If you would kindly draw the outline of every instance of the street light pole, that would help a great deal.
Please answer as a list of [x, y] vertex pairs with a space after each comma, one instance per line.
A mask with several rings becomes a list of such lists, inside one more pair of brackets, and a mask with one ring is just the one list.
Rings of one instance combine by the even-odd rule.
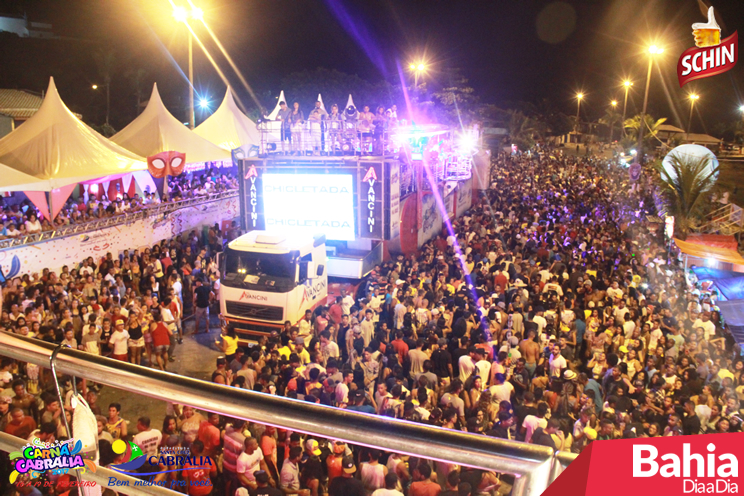
[[578, 93], [577, 96], [577, 107], [576, 122], [574, 130], [577, 134], [579, 132], [580, 114], [580, 105], [583, 98], [583, 93]]
[[195, 126], [194, 94], [193, 60], [193, 36], [189, 30], [188, 40], [189, 72], [189, 127], [193, 130]]
[[653, 55], [660, 54], [663, 52], [663, 48], [656, 47], [654, 44], [649, 49], [649, 62], [646, 83], [643, 104], [639, 126], [637, 145], [637, 156], [640, 164], [643, 165], [644, 161], [643, 145], [644, 129], [646, 126], [645, 118], [647, 107], [651, 75], [653, 64]]
[[629, 88], [633, 83], [628, 80], [624, 80], [623, 84], [625, 88], [624, 102], [622, 118], [621, 127], [623, 138], [626, 134], [624, 123], [626, 118], [626, 113], [628, 97]]
[[699, 99], [699, 95], [695, 94], [691, 94], [689, 95], [690, 101], [690, 114], [689, 116], [687, 129], [686, 136], [686, 141], [689, 141], [689, 135], [691, 128], [691, 122], [693, 115], [693, 111], [694, 105], [696, 100]]
[[188, 23], [189, 18], [199, 20], [203, 19], [203, 12], [200, 8], [194, 7], [189, 12], [185, 7], [179, 6], [174, 8], [173, 16], [177, 21], [185, 24], [188, 30], [188, 59], [189, 105], [189, 127], [194, 130], [195, 124], [194, 97], [193, 57], [193, 35], [190, 27]]
[[611, 105], [613, 109], [613, 115], [610, 116], [610, 122], [609, 120], [610, 127], [610, 131], [609, 142], [611, 146], [612, 142], [614, 123], [613, 121], [615, 113], [616, 107], [618, 103], [616, 100], [611, 100]]

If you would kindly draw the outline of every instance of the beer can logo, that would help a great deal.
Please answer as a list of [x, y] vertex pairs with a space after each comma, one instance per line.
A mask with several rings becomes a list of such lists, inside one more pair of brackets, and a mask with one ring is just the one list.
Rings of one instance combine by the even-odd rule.
[[708, 22], [700, 22], [692, 24], [692, 34], [696, 45], [684, 51], [678, 62], [677, 70], [680, 87], [690, 81], [720, 74], [732, 69], [738, 60], [738, 36], [737, 31], [725, 38], [721, 39], [721, 28], [716, 21], [714, 7], [710, 6], [708, 10]]

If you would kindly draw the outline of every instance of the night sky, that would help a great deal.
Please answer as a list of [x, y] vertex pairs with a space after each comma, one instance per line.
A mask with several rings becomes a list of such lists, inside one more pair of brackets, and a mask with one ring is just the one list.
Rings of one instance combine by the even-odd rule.
[[[696, 0], [591, 0], [556, 2], [532, 0], [492, 1], [394, 0], [192, 0], [205, 11], [205, 19], [266, 107], [272, 107], [282, 78], [293, 72], [324, 67], [354, 74], [373, 82], [383, 79], [400, 84], [399, 66], [405, 69], [412, 60], [424, 59], [430, 68], [425, 78], [433, 86], [446, 84], [445, 69], [460, 68], [483, 102], [505, 107], [511, 102], [547, 99], [570, 116], [576, 113], [575, 92], [585, 92], [582, 114], [594, 120], [603, 115], [611, 99], [622, 101], [621, 79], [628, 77], [635, 82], [630, 95], [628, 114], [632, 115], [642, 103], [647, 63], [646, 47], [653, 41], [666, 49], [652, 77], [649, 112], [685, 128], [689, 112], [688, 91], [701, 94], [692, 131], [711, 131], [716, 121], [737, 119], [739, 104], [744, 103], [742, 63], [726, 74], [691, 82], [680, 90], [676, 75], [676, 61], [684, 49], [694, 46], [690, 24], [705, 21]], [[112, 88], [112, 124], [119, 129], [134, 117], [134, 96], [126, 72], [136, 67], [147, 70], [146, 87], [157, 81], [166, 105], [175, 112], [186, 105], [186, 28], [173, 20], [168, 0], [0, 0], [0, 12], [7, 14], [27, 13], [30, 21], [53, 23], [53, 32], [63, 38], [55, 40], [22, 39], [0, 34], [0, 87], [44, 90], [49, 76], [54, 76], [63, 99], [89, 121], [100, 124], [104, 114], [102, 92], [90, 89], [93, 83], [102, 84], [91, 53], [103, 47], [113, 47], [118, 58]], [[224, 92], [224, 85], [199, 47], [195, 45], [196, 90], [218, 104]], [[741, 0], [714, 1], [722, 38], [743, 27], [744, 4]], [[196, 25], [197, 35], [202, 38], [246, 106], [253, 103], [205, 30]], [[197, 122], [206, 117], [197, 113]]]

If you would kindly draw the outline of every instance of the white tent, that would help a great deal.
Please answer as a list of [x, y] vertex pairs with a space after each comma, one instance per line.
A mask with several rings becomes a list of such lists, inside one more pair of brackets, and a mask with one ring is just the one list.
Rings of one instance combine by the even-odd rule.
[[[22, 125], [0, 140], [0, 163], [17, 172], [5, 174], [6, 168], [0, 171], [3, 191], [47, 191], [106, 176], [119, 175], [147, 168], [146, 161], [141, 157], [111, 142], [78, 119], [62, 102], [51, 77], [43, 103], [37, 112]], [[34, 184], [29, 183], [29, 176], [37, 179]]]
[[286, 102], [286, 101], [283, 90], [282, 90], [279, 97], [277, 101], [277, 103], [273, 111], [267, 116], [265, 116], [265, 119], [270, 120], [276, 120], [279, 112], [280, 111], [280, 107], [279, 103], [283, 101]]
[[50, 181], [36, 178], [36, 177], [26, 174], [6, 165], [0, 163], [0, 176], [2, 179], [2, 185], [0, 185], [0, 192], [4, 192], [34, 190], [41, 187], [46, 192], [52, 189]]
[[319, 93], [317, 100], [318, 101], [320, 102], [321, 106], [322, 109], [327, 111], [324, 105], [321, 94]]
[[195, 128], [194, 132], [198, 135], [216, 145], [228, 151], [246, 145], [258, 145], [260, 141], [260, 136], [255, 123], [241, 112], [236, 104], [230, 87], [228, 87], [223, 101], [219, 108], [201, 124]]
[[194, 133], [171, 114], [164, 106], [157, 90], [157, 85], [154, 85], [151, 97], [145, 110], [133, 121], [118, 133], [111, 138], [113, 142], [141, 156], [148, 157], [164, 151], [176, 151], [185, 153], [187, 163], [230, 160], [230, 153]]

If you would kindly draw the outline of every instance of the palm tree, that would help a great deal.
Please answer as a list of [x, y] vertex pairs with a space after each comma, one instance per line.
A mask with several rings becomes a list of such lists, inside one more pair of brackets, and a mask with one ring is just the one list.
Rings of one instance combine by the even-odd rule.
[[114, 71], [116, 62], [115, 53], [113, 49], [103, 49], [95, 52], [93, 56], [98, 69], [99, 75], [101, 77], [106, 88], [106, 116], [105, 123], [106, 127], [110, 127], [109, 121], [110, 113], [110, 85]]
[[[668, 118], [661, 118], [656, 120], [646, 113], [645, 118], [645, 124], [644, 129], [646, 133], [644, 136], [644, 149], [652, 149], [656, 147], [653, 141], [655, 139], [660, 142], [657, 136], [660, 127]], [[637, 115], [624, 121], [623, 126], [628, 132], [628, 136], [631, 137], [633, 142], [637, 142], [638, 134], [641, 122], [640, 115]]]
[[705, 207], [709, 205], [710, 194], [718, 179], [719, 165], [714, 165], [709, 157], [697, 157], [677, 151], [672, 151], [662, 163], [658, 164], [660, 196], [663, 207], [663, 214], [674, 217], [675, 223], [675, 236], [682, 240], [686, 239], [691, 227], [700, 217]]
[[144, 83], [147, 76], [147, 71], [143, 68], [139, 68], [133, 69], [127, 72], [126, 76], [129, 80], [136, 97], [136, 111], [135, 115], [139, 115], [141, 111], [141, 104], [145, 91]]
[[613, 130], [615, 126], [622, 118], [621, 114], [617, 112], [614, 108], [607, 108], [605, 116], [599, 119], [599, 124], [604, 125], [609, 127], [609, 142], [612, 143]]
[[516, 145], [522, 150], [528, 150], [535, 144], [535, 135], [539, 133], [539, 124], [533, 119], [528, 117], [520, 111], [516, 110], [507, 110], [507, 125], [511, 142]]

